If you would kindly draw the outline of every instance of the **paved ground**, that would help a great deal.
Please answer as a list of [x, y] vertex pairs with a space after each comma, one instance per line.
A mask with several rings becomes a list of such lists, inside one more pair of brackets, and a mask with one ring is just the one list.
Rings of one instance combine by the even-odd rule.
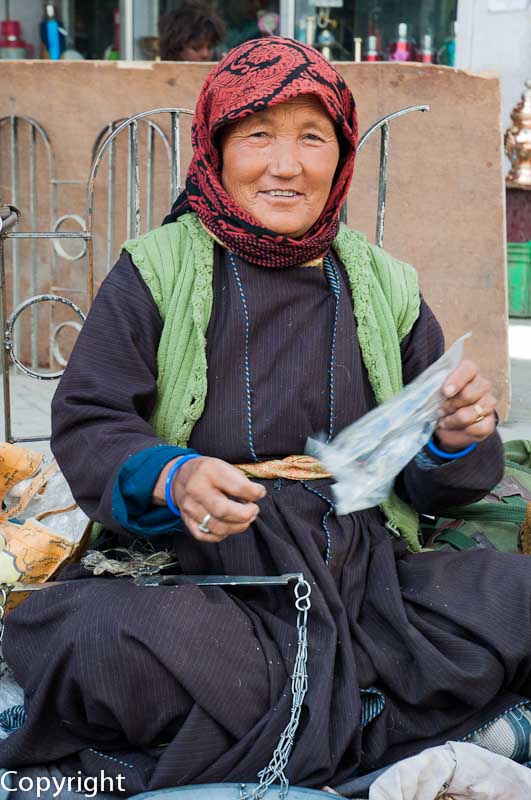
[[[512, 403], [509, 422], [499, 428], [504, 440], [516, 438], [531, 438], [531, 319], [511, 320], [509, 333], [512, 385]], [[14, 436], [27, 436], [50, 435], [49, 412], [51, 399], [57, 385], [56, 381], [35, 380], [17, 373], [12, 380], [12, 427]], [[37, 444], [33, 446], [46, 451], [47, 444]], [[0, 413], [3, 417], [3, 398], [0, 396]]]

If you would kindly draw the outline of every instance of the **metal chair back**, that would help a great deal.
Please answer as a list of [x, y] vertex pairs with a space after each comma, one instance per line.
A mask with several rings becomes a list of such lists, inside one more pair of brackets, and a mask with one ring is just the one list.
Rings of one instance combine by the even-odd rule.
[[[29, 162], [29, 184], [24, 187], [30, 202], [29, 217], [31, 231], [13, 230], [21, 218], [24, 222], [28, 215], [15, 213], [5, 220], [0, 231], [0, 327], [4, 333], [3, 383], [5, 440], [11, 442], [46, 441], [50, 435], [15, 436], [12, 427], [12, 389], [10, 371], [12, 364], [26, 375], [41, 381], [56, 380], [62, 376], [66, 362], [59, 345], [58, 336], [67, 328], [79, 331], [95, 294], [94, 265], [94, 240], [103, 234], [106, 244], [106, 272], [115, 260], [115, 222], [121, 207], [116, 194], [117, 161], [120, 145], [118, 137], [127, 140], [126, 237], [131, 238], [152, 227], [155, 189], [154, 182], [154, 158], [162, 152], [168, 181], [164, 191], [166, 208], [176, 198], [181, 186], [181, 116], [193, 116], [193, 111], [179, 108], [165, 108], [146, 111], [119, 122], [110, 123], [99, 135], [95, 146], [86, 188], [86, 217], [76, 214], [57, 215], [57, 189], [65, 183], [84, 183], [57, 180], [54, 153], [48, 136], [42, 127], [29, 118], [7, 117], [0, 120], [0, 128], [9, 132], [9, 185], [11, 196], [18, 201], [23, 196], [20, 161]], [[44, 145], [49, 167], [48, 190], [49, 230], [39, 230], [37, 169], [38, 171], [38, 141]], [[48, 361], [51, 369], [39, 370], [39, 332], [37, 304], [49, 304]], [[48, 292], [39, 293], [37, 243], [48, 239], [52, 244]], [[15, 333], [15, 325], [24, 311], [31, 307], [31, 348], [30, 365], [23, 362], [21, 345]], [[21, 268], [18, 247], [25, 241], [30, 241], [32, 250], [30, 296], [21, 301]], [[77, 262], [86, 259], [85, 271], [69, 271], [76, 281], [75, 285], [65, 286], [58, 264], [62, 261]], [[107, 217], [104, 226], [96, 216], [96, 201], [100, 184], [107, 198]], [[9, 239], [11, 246], [10, 293], [6, 287], [5, 244]], [[80, 250], [72, 254], [61, 245], [66, 240], [80, 241]], [[67, 306], [79, 320], [59, 319], [58, 310]], [[146, 127], [146, 153], [139, 151], [139, 128]], [[141, 203], [141, 160], [146, 170], [145, 201]], [[80, 231], [66, 231], [61, 228], [68, 221], [75, 221]], [[24, 127], [29, 127], [29, 150], [25, 153], [26, 139], [21, 133]], [[107, 170], [100, 170], [107, 156]], [[66, 296], [73, 294], [77, 302]], [[55, 361], [61, 369], [53, 369]]]

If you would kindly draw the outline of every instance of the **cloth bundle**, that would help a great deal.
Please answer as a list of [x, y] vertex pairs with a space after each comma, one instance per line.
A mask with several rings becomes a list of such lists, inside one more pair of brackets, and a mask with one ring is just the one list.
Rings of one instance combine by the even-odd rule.
[[[2, 505], [0, 512], [0, 585], [9, 586], [20, 582], [25, 583], [45, 582], [53, 577], [67, 561], [72, 560], [79, 554], [86, 542], [90, 531], [90, 521], [76, 504], [65, 479], [54, 459], [47, 465], [41, 454], [32, 452], [26, 448], [7, 443], [0, 443], [0, 498]], [[6, 609], [11, 609], [27, 596], [23, 591], [9, 594]]]
[[416, 756], [405, 760], [392, 767], [376, 780], [369, 791], [369, 800], [528, 800], [531, 796], [531, 770], [506, 758], [476, 745], [459, 742], [449, 742], [445, 745], [428, 749]]

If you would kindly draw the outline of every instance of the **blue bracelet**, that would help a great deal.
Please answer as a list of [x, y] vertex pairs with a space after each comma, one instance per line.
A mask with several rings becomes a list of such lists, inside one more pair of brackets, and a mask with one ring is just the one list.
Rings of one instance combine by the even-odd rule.
[[472, 452], [477, 446], [477, 442], [473, 443], [466, 448], [461, 451], [456, 452], [452, 453], [446, 452], [440, 449], [435, 445], [430, 438], [426, 445], [429, 450], [434, 454], [444, 459], [449, 460], [456, 460], [465, 456]]
[[199, 454], [188, 454], [178, 458], [178, 460], [174, 463], [169, 472], [165, 484], [165, 495], [166, 503], [170, 511], [176, 516], [180, 518], [181, 517], [181, 513], [178, 507], [174, 503], [171, 492], [173, 480], [177, 472], [183, 465], [187, 461], [199, 457]]

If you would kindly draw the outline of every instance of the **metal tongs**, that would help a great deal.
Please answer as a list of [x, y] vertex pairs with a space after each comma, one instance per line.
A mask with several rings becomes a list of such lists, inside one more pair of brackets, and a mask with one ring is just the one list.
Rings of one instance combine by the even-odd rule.
[[[144, 586], [148, 587], [159, 586], [170, 587], [188, 585], [211, 586], [280, 586], [299, 581], [303, 576], [299, 573], [289, 573], [276, 576], [189, 575], [180, 574], [170, 575], [159, 574], [139, 574], [135, 576], [119, 577], [114, 580], [128, 581], [137, 586]], [[11, 584], [0, 584], [0, 589], [9, 592], [32, 592], [56, 586], [76, 585], [83, 580], [93, 580], [93, 578], [29, 583], [18, 582]]]

